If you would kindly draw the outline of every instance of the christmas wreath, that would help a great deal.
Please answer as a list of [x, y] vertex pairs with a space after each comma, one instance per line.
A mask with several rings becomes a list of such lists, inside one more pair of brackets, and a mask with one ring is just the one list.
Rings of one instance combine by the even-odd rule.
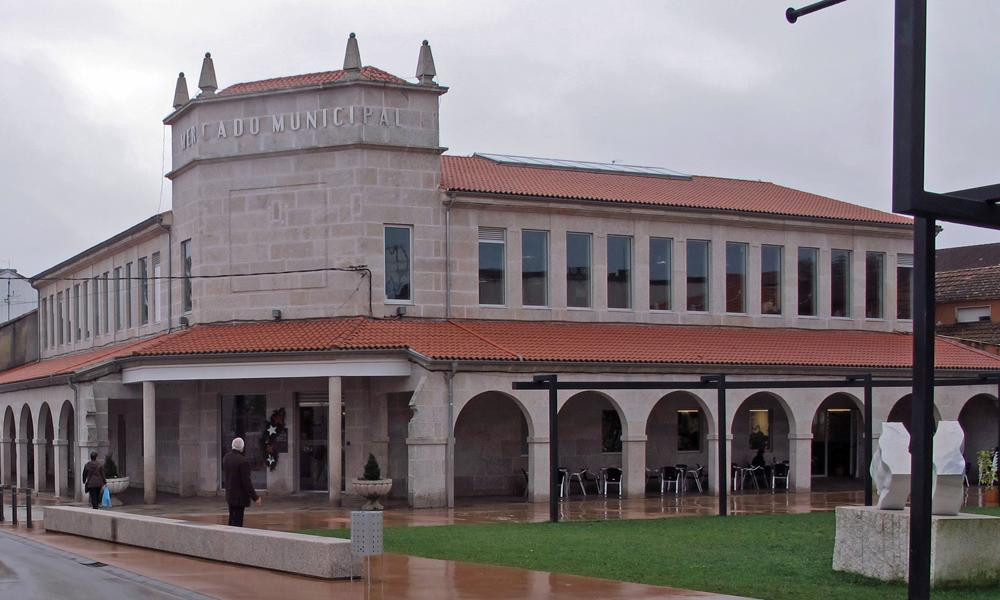
[[277, 467], [278, 457], [277, 439], [288, 429], [285, 425], [286, 415], [284, 408], [279, 408], [273, 412], [266, 424], [262, 437], [264, 458], [269, 469], [273, 471]]

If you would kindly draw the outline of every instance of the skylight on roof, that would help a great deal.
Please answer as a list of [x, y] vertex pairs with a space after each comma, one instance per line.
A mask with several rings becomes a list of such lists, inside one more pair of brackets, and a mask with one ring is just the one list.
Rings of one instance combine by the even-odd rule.
[[482, 153], [475, 153], [474, 156], [490, 160], [497, 163], [531, 167], [613, 173], [681, 179], [691, 179], [690, 175], [662, 167], [657, 167], [569, 160], [509, 155]]

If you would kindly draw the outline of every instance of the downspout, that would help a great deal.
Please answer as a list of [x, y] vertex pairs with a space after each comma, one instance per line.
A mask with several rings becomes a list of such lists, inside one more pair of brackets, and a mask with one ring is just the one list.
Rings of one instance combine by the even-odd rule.
[[451, 263], [450, 259], [451, 237], [450, 233], [451, 227], [451, 210], [454, 200], [454, 194], [448, 191], [444, 204], [446, 212], [445, 217], [445, 276], [446, 293], [445, 304], [445, 319], [451, 318]]
[[167, 265], [168, 269], [167, 286], [167, 324], [168, 322], [167, 332], [171, 332], [173, 327], [172, 314], [173, 305], [172, 301], [173, 281], [172, 258], [173, 254], [172, 233], [172, 226], [163, 224], [162, 217], [158, 225], [166, 230], [168, 234]]
[[447, 430], [446, 453], [446, 478], [447, 504], [448, 508], [454, 508], [455, 504], [454, 474], [454, 379], [457, 369], [457, 362], [452, 361], [450, 372], [446, 373], [447, 383], [447, 420], [448, 426]]

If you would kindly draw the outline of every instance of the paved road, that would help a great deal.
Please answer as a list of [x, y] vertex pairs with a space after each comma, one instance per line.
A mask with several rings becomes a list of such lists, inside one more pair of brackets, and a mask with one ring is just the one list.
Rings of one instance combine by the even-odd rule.
[[0, 532], [0, 598], [23, 600], [131, 600], [139, 598], [143, 600], [206, 600], [205, 596], [140, 576], [111, 566], [107, 566], [4, 532]]

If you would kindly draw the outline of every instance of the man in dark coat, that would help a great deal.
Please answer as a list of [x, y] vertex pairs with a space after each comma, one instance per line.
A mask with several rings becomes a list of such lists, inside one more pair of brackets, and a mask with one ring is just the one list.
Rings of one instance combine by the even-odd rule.
[[101, 492], [106, 482], [105, 472], [102, 464], [97, 461], [98, 452], [90, 452], [90, 460], [84, 467], [82, 474], [82, 482], [87, 493], [88, 493], [91, 505], [93, 509], [98, 509], [101, 501]]
[[244, 446], [244, 439], [237, 437], [232, 441], [232, 450], [224, 456], [222, 465], [226, 492], [226, 498], [229, 510], [229, 526], [243, 527], [245, 508], [249, 506], [252, 501], [261, 504], [261, 499], [256, 493], [251, 480], [251, 471], [249, 462], [243, 454]]

